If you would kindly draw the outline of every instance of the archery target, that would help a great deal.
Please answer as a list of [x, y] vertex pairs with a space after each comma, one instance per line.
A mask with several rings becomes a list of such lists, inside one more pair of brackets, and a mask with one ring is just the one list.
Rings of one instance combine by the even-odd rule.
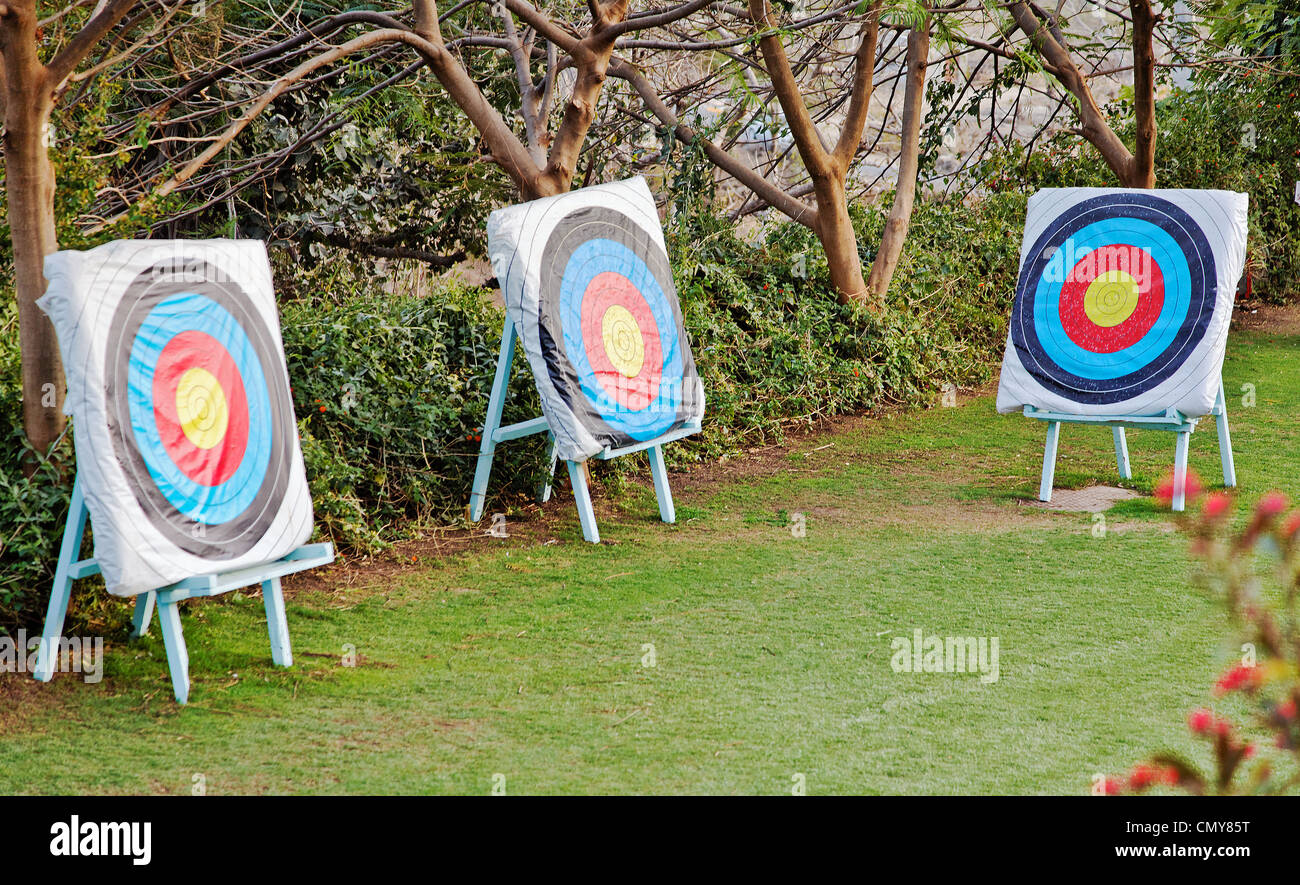
[[313, 522], [264, 245], [253, 241], [123, 241], [85, 252], [60, 252], [46, 259], [47, 294], [38, 302], [56, 324], [68, 380], [67, 411], [73, 416], [79, 475], [93, 523], [96, 556], [111, 592], [131, 595], [171, 584], [185, 577], [263, 563], [281, 557], [307, 540]]
[[647, 442], [688, 425], [698, 426], [703, 415], [703, 393], [686, 336], [656, 209], [645, 180], [638, 178], [497, 210], [489, 219], [489, 250], [511, 319], [519, 331], [561, 459], [583, 460], [605, 449]]
[[1030, 198], [1020, 266], [998, 396], [999, 412], [1017, 411], [1025, 405], [1072, 414], [1103, 415], [1159, 415], [1173, 409], [1190, 418], [1208, 414], [1216, 399], [1236, 284], [1245, 262], [1247, 196], [1223, 191], [1045, 189]]

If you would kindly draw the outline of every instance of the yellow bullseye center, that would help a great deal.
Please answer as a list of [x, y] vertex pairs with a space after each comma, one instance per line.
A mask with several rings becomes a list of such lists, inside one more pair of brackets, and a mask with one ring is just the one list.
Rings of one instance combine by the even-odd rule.
[[197, 447], [205, 450], [213, 448], [222, 440], [226, 433], [229, 417], [228, 405], [221, 386], [216, 377], [205, 369], [195, 367], [188, 370], [182, 375], [176, 390], [176, 407], [182, 430], [187, 438]]
[[609, 307], [602, 316], [601, 326], [604, 349], [614, 367], [619, 373], [628, 378], [634, 378], [641, 372], [645, 357], [643, 336], [631, 312], [620, 304], [614, 304]]
[[1097, 326], [1112, 327], [1121, 324], [1131, 316], [1138, 305], [1140, 293], [1138, 284], [1133, 276], [1122, 270], [1110, 270], [1098, 275], [1085, 289], [1084, 310], [1088, 318]]

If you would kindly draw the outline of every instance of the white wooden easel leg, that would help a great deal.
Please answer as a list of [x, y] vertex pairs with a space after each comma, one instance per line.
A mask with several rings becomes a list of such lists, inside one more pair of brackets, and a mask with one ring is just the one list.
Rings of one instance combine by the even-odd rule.
[[[79, 556], [88, 514], [78, 479], [75, 480], [55, 574], [33, 675], [38, 681], [47, 682], [51, 680], [55, 668], [72, 586], [71, 565]], [[26, 654], [26, 649], [20, 649], [18, 654]]]
[[1039, 500], [1050, 503], [1052, 492], [1060, 426], [1060, 422], [1054, 421], [1048, 423], [1039, 495]]
[[[71, 581], [56, 575], [49, 602], [45, 624], [39, 646], [36, 665], [32, 674], [37, 681], [48, 682], [52, 679], [57, 657], [71, 591]], [[26, 649], [18, 649], [18, 654], [26, 654]]]
[[494, 437], [500, 426], [516, 344], [516, 336], [513, 324], [507, 316], [505, 321], [497, 366], [489, 402], [488, 412], [481, 430], [480, 452], [478, 456], [470, 499], [469, 514], [471, 522], [476, 522], [482, 517], [496, 443]]
[[1123, 427], [1113, 427], [1113, 436], [1119, 475], [1121, 479], [1128, 480], [1132, 478], [1130, 461], [1127, 446], [1125, 430]]
[[1187, 468], [1190, 432], [1180, 431], [1177, 435], [1175, 467], [1173, 485], [1172, 510], [1176, 512], [1182, 512], [1185, 508]]
[[276, 577], [262, 582], [262, 590], [273, 662], [281, 667], [290, 667], [293, 663], [291, 645], [280, 578]]
[[137, 596], [133, 616], [133, 628], [128, 638], [135, 639], [143, 637], [147, 632], [152, 619], [157, 595], [151, 591]]
[[1226, 412], [1226, 400], [1224, 388], [1221, 380], [1214, 416], [1219, 442], [1221, 457], [1221, 462], [1225, 487], [1232, 488], [1236, 486], [1235, 466], [1230, 435], [1228, 419]]
[[666, 466], [661, 447], [657, 445], [647, 449], [659, 509], [662, 522], [671, 524], [675, 522], [675, 509], [669, 484]]
[[175, 696], [178, 703], [183, 705], [187, 703], [190, 687], [188, 654], [183, 634], [178, 602], [160, 598], [158, 606], [158, 614], [171, 676]]
[[582, 462], [568, 461], [567, 465], [584, 538], [590, 543], [599, 543], [600, 539], [585, 473], [585, 466]]

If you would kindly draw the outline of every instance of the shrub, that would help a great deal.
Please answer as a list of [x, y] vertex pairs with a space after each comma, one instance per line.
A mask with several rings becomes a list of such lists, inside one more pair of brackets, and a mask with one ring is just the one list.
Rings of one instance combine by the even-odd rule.
[[49, 587], [71, 493], [71, 444], [64, 438], [31, 476], [25, 474], [24, 467], [34, 455], [25, 443], [22, 427], [21, 379], [16, 306], [11, 302], [0, 304], [0, 623], [18, 621], [30, 622], [35, 616], [33, 587]]
[[[501, 311], [487, 303], [487, 292], [453, 285], [429, 297], [397, 297], [372, 289], [341, 300], [320, 298], [287, 303], [281, 310], [285, 350], [318, 524], [346, 549], [372, 550], [405, 532], [410, 522], [456, 519], [467, 504], [500, 341]], [[540, 481], [544, 455], [541, 437], [498, 448], [491, 489], [495, 495], [520, 492]], [[517, 355], [503, 422], [507, 423], [540, 415], [540, 405], [523, 354]]]
[[[1284, 516], [1288, 504], [1279, 492], [1268, 493], [1257, 504], [1245, 527], [1233, 533], [1229, 528], [1233, 499], [1220, 491], [1205, 498], [1198, 516], [1185, 520], [1199, 566], [1197, 582], [1223, 604], [1248, 653], [1220, 677], [1213, 690], [1215, 696], [1242, 695], [1254, 708], [1254, 726], [1248, 729], [1224, 715], [1205, 707], [1189, 712], [1187, 723], [1191, 735], [1208, 743], [1214, 769], [1206, 773], [1178, 753], [1161, 752], [1134, 767], [1126, 776], [1106, 779], [1105, 793], [1142, 793], [1161, 785], [1193, 794], [1277, 794], [1291, 792], [1300, 780], [1295, 770], [1300, 761], [1300, 627], [1297, 622], [1297, 592], [1300, 588], [1300, 510]], [[1257, 742], [1263, 736], [1271, 737], [1271, 747]]]
[[[824, 256], [810, 231], [791, 222], [774, 224], [754, 244], [741, 240], [731, 223], [702, 211], [670, 219], [668, 237], [684, 318], [709, 401], [704, 435], [683, 450], [711, 457], [745, 444], [781, 439], [787, 425], [887, 405], [917, 405], [932, 402], [945, 384], [976, 385], [985, 382], [1005, 340], [1006, 316], [1014, 286], [1014, 246], [1005, 234], [1001, 213], [1023, 211], [1023, 198], [994, 198], [974, 210], [956, 203], [920, 205], [888, 305], [880, 315], [838, 302], [828, 279]], [[885, 220], [879, 208], [854, 208], [860, 244], [875, 243]]]

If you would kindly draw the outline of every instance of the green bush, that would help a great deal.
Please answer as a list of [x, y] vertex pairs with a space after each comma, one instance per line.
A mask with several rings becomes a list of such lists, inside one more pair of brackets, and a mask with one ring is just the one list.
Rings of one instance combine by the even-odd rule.
[[[430, 297], [395, 297], [376, 289], [343, 299], [312, 299], [287, 303], [282, 309], [283, 338], [318, 524], [345, 548], [371, 550], [406, 531], [411, 521], [446, 521], [460, 515], [466, 506], [500, 343], [502, 312], [488, 303], [485, 291], [451, 286]], [[543, 447], [541, 437], [501, 447], [494, 465], [492, 491], [497, 495], [529, 489], [542, 477]], [[507, 423], [540, 415], [539, 400], [521, 353], [517, 358], [503, 420]]]
[[60, 441], [31, 477], [23, 468], [35, 459], [23, 436], [17, 310], [13, 302], [0, 304], [0, 624], [17, 620], [29, 622], [35, 617], [33, 588], [49, 586], [71, 494], [71, 447], [67, 440]]
[[[749, 443], [779, 440], [786, 425], [887, 405], [917, 405], [933, 401], [946, 383], [969, 387], [985, 381], [1005, 339], [1006, 317], [1014, 284], [1014, 247], [1009, 246], [1001, 214], [1023, 212], [1023, 199], [996, 198], [974, 209], [957, 204], [922, 204], [913, 223], [914, 235], [905, 252], [889, 302], [880, 315], [839, 303], [828, 281], [824, 256], [810, 231], [791, 222], [774, 225], [758, 243], [743, 242], [728, 222], [701, 213], [672, 220], [668, 236], [685, 323], [707, 393], [707, 419], [702, 437], [679, 449], [680, 455], [717, 456]], [[885, 221], [879, 208], [854, 210], [861, 244], [875, 244]], [[864, 264], [874, 256], [864, 251]]]

